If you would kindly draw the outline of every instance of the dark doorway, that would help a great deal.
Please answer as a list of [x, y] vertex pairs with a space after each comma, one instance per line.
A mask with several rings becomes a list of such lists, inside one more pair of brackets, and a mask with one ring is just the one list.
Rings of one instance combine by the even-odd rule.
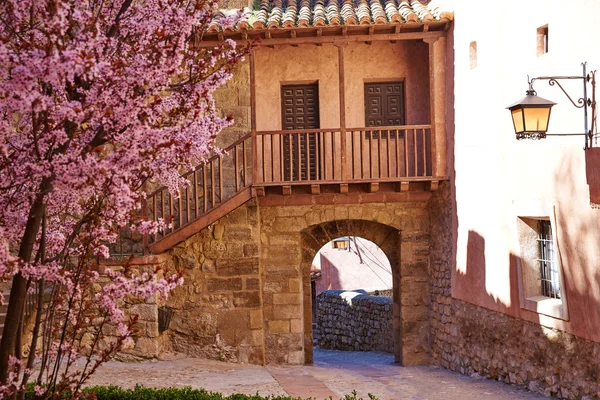
[[[319, 115], [318, 83], [301, 85], [283, 85], [281, 89], [282, 109], [282, 124], [283, 130], [309, 130], [320, 129]], [[285, 134], [283, 139], [284, 169], [284, 180], [291, 181], [314, 179], [319, 179], [316, 154], [319, 141], [318, 133], [296, 133]]]
[[405, 124], [404, 82], [384, 82], [382, 83], [365, 83], [365, 108], [366, 126], [397, 126]]

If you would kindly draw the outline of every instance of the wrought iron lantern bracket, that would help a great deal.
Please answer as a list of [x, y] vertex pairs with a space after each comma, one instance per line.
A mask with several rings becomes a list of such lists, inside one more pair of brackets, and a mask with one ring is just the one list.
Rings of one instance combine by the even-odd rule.
[[[533, 82], [540, 80], [548, 81], [549, 86], [558, 86], [573, 105], [577, 108], [583, 109], [584, 113], [584, 133], [564, 133], [552, 134], [544, 133], [543, 136], [585, 136], [585, 145], [584, 149], [588, 149], [592, 147], [592, 142], [594, 138], [597, 143], [597, 106], [595, 93], [596, 81], [596, 71], [586, 72], [587, 62], [582, 62], [583, 74], [579, 76], [543, 76], [532, 78], [528, 78], [529, 90], [526, 91], [527, 95], [538, 95], [533, 88]], [[583, 96], [575, 101], [561, 84], [562, 80], [581, 80], [583, 83]], [[591, 98], [588, 94], [588, 83], [591, 87]], [[529, 138], [536, 139], [535, 135], [529, 135]], [[591, 118], [587, 117], [591, 114]]]

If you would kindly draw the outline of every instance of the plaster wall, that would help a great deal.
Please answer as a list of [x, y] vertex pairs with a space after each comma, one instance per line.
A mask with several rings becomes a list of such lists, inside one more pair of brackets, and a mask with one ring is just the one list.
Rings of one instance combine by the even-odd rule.
[[[346, 123], [347, 128], [365, 127], [364, 94], [364, 84], [370, 82], [395, 81], [405, 81], [406, 114], [407, 124], [429, 124], [429, 94], [428, 45], [421, 41], [399, 41], [395, 43], [386, 42], [360, 43], [349, 43], [345, 48], [344, 63], [345, 85]], [[338, 48], [331, 43], [320, 46], [309, 45], [268, 47], [264, 46], [258, 48], [255, 53], [256, 62], [257, 131], [281, 130], [281, 85], [318, 82], [319, 92], [320, 124], [321, 128], [340, 128], [339, 92]]]
[[[452, 297], [515, 317], [565, 331], [589, 340], [600, 341], [600, 251], [600, 211], [590, 206], [583, 137], [552, 137], [539, 141], [515, 141], [511, 117], [505, 107], [523, 97], [527, 86], [527, 76], [582, 75], [581, 62], [588, 61], [589, 70], [597, 69], [600, 64], [599, 44], [586, 38], [596, 37], [600, 2], [587, 0], [574, 0], [567, 9], [558, 0], [521, 2], [518, 12], [502, 4], [490, 4], [483, 19], [480, 15], [477, 1], [455, 1], [454, 50], [455, 85], [454, 96], [455, 127], [453, 176], [455, 185], [456, 217], [453, 223], [455, 264], [452, 270]], [[569, 315], [558, 318], [525, 309], [520, 295], [519, 278], [524, 254], [519, 244], [518, 217], [549, 217], [554, 225], [562, 271], [564, 299]], [[539, 96], [558, 102], [552, 111], [549, 133], [583, 133], [583, 111], [575, 108], [558, 88], [549, 86], [546, 81], [537, 81], [534, 86]], [[549, 27], [549, 52], [540, 56], [536, 54], [537, 27]], [[564, 83], [566, 90], [576, 99], [582, 96], [582, 81]], [[477, 41], [477, 66], [471, 69], [469, 50], [471, 41]]]
[[325, 290], [345, 290], [362, 289], [368, 291], [391, 289], [393, 284], [391, 267], [389, 261], [381, 249], [374, 243], [360, 237], [350, 238], [350, 250], [333, 249], [332, 242], [327, 243], [319, 252], [313, 261], [311, 270], [315, 268], [321, 271], [320, 277], [316, 279], [316, 296]]

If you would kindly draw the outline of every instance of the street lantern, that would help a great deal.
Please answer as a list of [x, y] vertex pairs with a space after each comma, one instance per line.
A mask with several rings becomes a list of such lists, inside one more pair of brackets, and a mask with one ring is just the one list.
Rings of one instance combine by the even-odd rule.
[[507, 107], [511, 112], [514, 127], [517, 139], [540, 139], [545, 138], [548, 128], [551, 109], [556, 103], [542, 98], [536, 95], [536, 91], [528, 90], [526, 96], [517, 102]]
[[[596, 70], [588, 74], [586, 69], [587, 63], [582, 63], [583, 74], [578, 76], [544, 76], [528, 79], [529, 89], [523, 99], [507, 107], [510, 110], [517, 139], [540, 139], [550, 136], [584, 136], [585, 140], [584, 150], [590, 149], [596, 136], [596, 119], [595, 80]], [[551, 109], [557, 103], [538, 97], [533, 87], [533, 83], [537, 80], [547, 80], [550, 86], [558, 86], [574, 106], [583, 110], [584, 118], [584, 133], [557, 133], [547, 134]], [[575, 101], [559, 82], [564, 80], [580, 80], [583, 84], [583, 96]], [[591, 89], [591, 99], [588, 95], [588, 89]], [[592, 118], [588, 120], [589, 110]]]

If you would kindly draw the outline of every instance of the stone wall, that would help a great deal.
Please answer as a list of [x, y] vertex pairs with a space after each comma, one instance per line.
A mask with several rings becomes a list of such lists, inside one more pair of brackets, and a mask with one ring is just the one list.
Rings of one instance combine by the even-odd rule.
[[362, 351], [382, 351], [392, 353], [394, 344], [392, 331], [393, 327], [392, 310], [393, 303], [391, 298], [366, 295], [358, 291], [327, 290], [317, 296], [316, 323], [318, 334], [313, 335], [319, 347], [331, 349]]
[[312, 314], [309, 270], [314, 256], [322, 246], [336, 237], [354, 235], [371, 240], [382, 248], [392, 266], [396, 290], [393, 300], [393, 335], [397, 360], [407, 365], [426, 364], [429, 359], [429, 282], [427, 266], [429, 247], [429, 221], [425, 201], [411, 201], [386, 203], [286, 206], [263, 205], [260, 200], [267, 197], [251, 200], [162, 255], [168, 268], [183, 270], [185, 283], [173, 292], [166, 305], [174, 309], [174, 315], [169, 329], [159, 343], [163, 351], [174, 351], [197, 357], [261, 364], [300, 364], [312, 362]]
[[468, 375], [478, 374], [491, 379], [527, 387], [532, 391], [559, 398], [573, 399], [600, 398], [600, 344], [582, 339], [568, 333], [549, 328], [457, 300], [453, 300], [451, 306], [452, 321], [450, 325], [450, 333], [441, 341], [447, 351], [442, 352], [442, 365], [452, 370]]
[[174, 311], [169, 331], [170, 350], [191, 356], [236, 362], [264, 363], [264, 347], [263, 343], [261, 279], [259, 265], [259, 249], [258, 208], [253, 199], [174, 248], [166, 254], [170, 267], [183, 269], [185, 283], [173, 291], [167, 303]]
[[600, 398], [600, 343], [588, 341], [573, 335], [455, 299], [451, 298], [451, 261], [453, 257], [453, 227], [452, 214], [453, 202], [450, 184], [444, 183], [429, 202], [432, 235], [430, 260], [431, 272], [431, 363], [463, 374], [480, 376], [526, 387], [533, 391], [549, 396], [571, 399]]

